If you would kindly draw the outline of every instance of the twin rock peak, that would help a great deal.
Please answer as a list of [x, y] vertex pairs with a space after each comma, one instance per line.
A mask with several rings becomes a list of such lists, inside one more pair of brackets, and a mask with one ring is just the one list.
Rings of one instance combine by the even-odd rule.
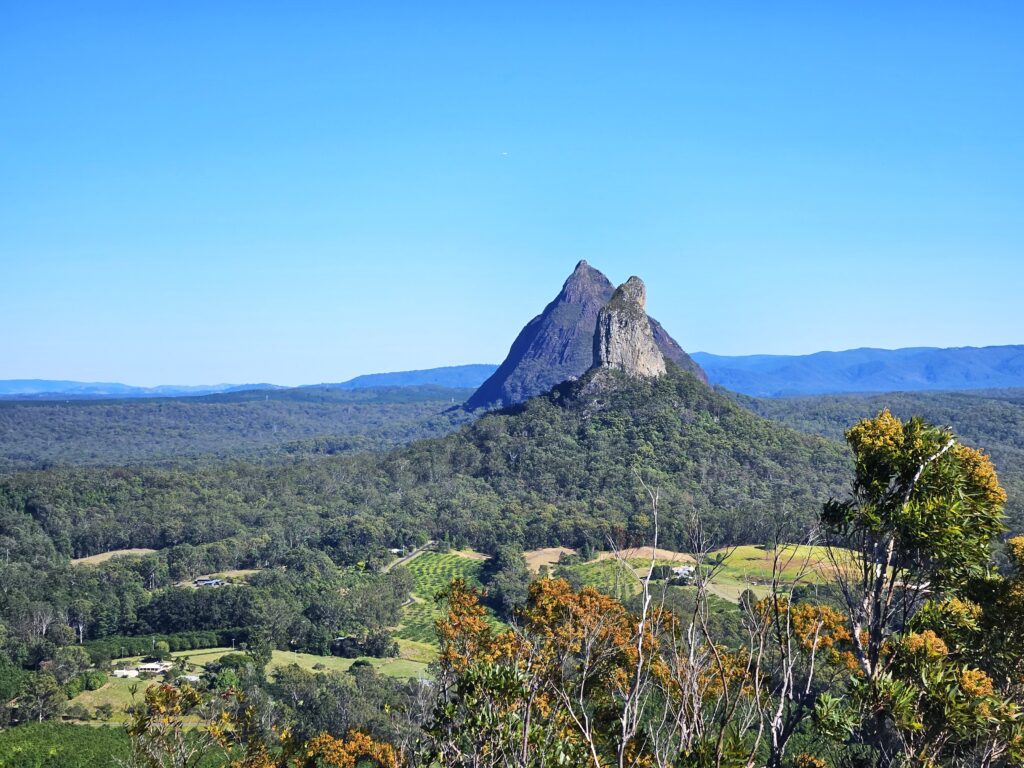
[[556, 298], [525, 326], [515, 340], [506, 359], [495, 372], [465, 403], [467, 409], [506, 407], [547, 391], [561, 382], [578, 378], [592, 368], [617, 369], [631, 376], [653, 378], [667, 373], [667, 360], [707, 382], [705, 374], [658, 322], [645, 314], [646, 291], [643, 281], [634, 276], [617, 288], [601, 272], [584, 261], [579, 262]]

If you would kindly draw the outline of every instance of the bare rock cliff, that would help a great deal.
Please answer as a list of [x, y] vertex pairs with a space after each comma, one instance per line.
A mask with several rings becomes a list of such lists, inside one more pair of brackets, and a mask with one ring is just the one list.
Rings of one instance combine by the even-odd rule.
[[614, 368], [636, 377], [654, 378], [666, 374], [665, 360], [655, 341], [653, 332], [645, 310], [646, 304], [646, 290], [643, 281], [634, 276], [617, 288], [609, 302], [599, 311], [594, 339], [594, 367]]
[[514, 342], [505, 360], [494, 373], [467, 401], [466, 406], [469, 410], [516, 404], [547, 390], [559, 383], [580, 376], [592, 366], [593, 332], [599, 311], [613, 292], [614, 286], [603, 274], [583, 260], [579, 262], [554, 300], [524, 327]]
[[[547, 391], [561, 382], [581, 377], [595, 365], [595, 332], [599, 311], [610, 302], [615, 292], [614, 285], [600, 271], [581, 260], [563, 286], [558, 296], [524, 327], [514, 342], [505, 360], [494, 373], [469, 399], [464, 406], [469, 410], [510, 406]], [[706, 375], [654, 318], [647, 318], [654, 341], [664, 358], [707, 383]]]

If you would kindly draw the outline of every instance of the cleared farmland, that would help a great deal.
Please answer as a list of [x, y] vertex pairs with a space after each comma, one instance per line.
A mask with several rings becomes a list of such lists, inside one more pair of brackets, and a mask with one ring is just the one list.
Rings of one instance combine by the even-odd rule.
[[480, 575], [485, 559], [476, 553], [471, 554], [454, 552], [425, 552], [409, 562], [405, 567], [413, 574], [415, 581], [412, 602], [402, 609], [402, 622], [396, 633], [398, 638], [434, 645], [438, 642], [434, 623], [443, 616], [442, 608], [437, 604], [436, 596], [448, 587], [454, 579], [461, 578], [472, 586], [481, 587]]

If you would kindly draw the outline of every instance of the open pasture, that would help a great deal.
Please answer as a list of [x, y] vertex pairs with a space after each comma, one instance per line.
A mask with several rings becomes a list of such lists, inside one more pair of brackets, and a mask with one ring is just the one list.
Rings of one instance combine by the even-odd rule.
[[833, 581], [835, 574], [835, 566], [829, 557], [825, 546], [789, 545], [774, 548], [752, 545], [714, 551], [712, 558], [719, 556], [723, 558], [722, 563], [716, 574], [715, 580], [724, 583], [739, 583], [751, 585], [770, 585], [774, 574], [782, 584], [819, 584]]
[[[132, 690], [135, 689], [135, 699], [141, 701], [147, 688], [158, 682], [160, 678], [140, 679], [110, 678], [97, 690], [83, 692], [71, 700], [70, 704], [81, 704], [91, 711], [107, 703], [113, 708], [112, 723], [123, 723], [126, 719], [125, 708], [132, 703]], [[406, 640], [399, 640], [399, 656], [392, 658], [363, 658], [381, 674], [397, 678], [428, 678], [428, 665], [436, 658], [437, 652], [433, 646]], [[316, 672], [345, 672], [359, 659], [317, 655], [274, 650], [268, 668], [268, 675], [275, 669], [295, 664], [306, 670]], [[173, 655], [187, 660], [187, 673], [202, 674], [208, 666], [228, 653], [237, 652], [228, 647], [187, 651]], [[131, 667], [140, 663], [142, 657], [130, 657], [114, 661], [114, 667]]]
[[563, 547], [550, 547], [524, 552], [524, 556], [528, 569], [534, 574], [539, 573], [542, 566], [554, 566], [558, 561], [562, 554], [575, 554], [577, 550], [567, 547]]

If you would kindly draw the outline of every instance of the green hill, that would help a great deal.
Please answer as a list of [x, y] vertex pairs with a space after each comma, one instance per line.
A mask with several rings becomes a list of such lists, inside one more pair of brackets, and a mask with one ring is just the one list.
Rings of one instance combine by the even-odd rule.
[[[65, 467], [15, 474], [0, 483], [0, 515], [24, 554], [42, 554], [52, 546], [65, 555], [79, 557], [115, 549], [223, 543], [232, 567], [268, 562], [299, 540], [325, 550], [340, 562], [357, 562], [370, 552], [435, 538], [489, 552], [505, 541], [531, 548], [558, 544], [604, 548], [610, 543], [648, 542], [651, 535], [650, 505], [634, 471], [640, 470], [661, 492], [661, 543], [676, 549], [689, 549], [688, 522], [695, 512], [718, 544], [761, 542], [773, 528], [786, 523], [795, 539], [803, 536], [823, 500], [840, 489], [846, 477], [846, 460], [839, 444], [793, 431], [754, 414], [672, 365], [667, 377], [640, 381], [605, 371], [606, 383], [597, 387], [592, 373], [511, 410], [490, 414], [446, 437], [419, 441], [383, 454], [321, 456], [301, 453], [288, 463], [202, 462], [190, 467]], [[226, 566], [211, 558], [206, 573]]]

